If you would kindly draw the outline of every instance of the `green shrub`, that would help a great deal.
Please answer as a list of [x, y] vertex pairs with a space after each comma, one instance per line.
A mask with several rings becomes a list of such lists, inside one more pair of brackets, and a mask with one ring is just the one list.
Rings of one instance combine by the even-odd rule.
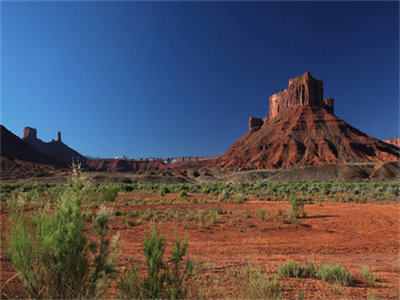
[[74, 192], [68, 191], [54, 212], [42, 211], [32, 218], [22, 215], [14, 215], [14, 224], [7, 239], [9, 244], [7, 251], [9, 257], [23, 283], [24, 288], [32, 298], [91, 298], [99, 296], [108, 285], [115, 272], [113, 259], [111, 255], [114, 248], [106, 237], [108, 230], [108, 215], [101, 213], [96, 218], [95, 226], [100, 242], [99, 244], [88, 240], [84, 234], [86, 230], [84, 220], [86, 215], [81, 208], [81, 202]]
[[306, 264], [304, 272], [304, 276], [308, 278], [317, 278], [318, 273], [318, 269], [316, 265], [308, 258], [307, 260], [307, 264]]
[[165, 262], [163, 258], [165, 250], [165, 239], [152, 225], [152, 231], [148, 238], [145, 233], [144, 245], [144, 249], [146, 264], [146, 274], [140, 279], [138, 275], [137, 266], [134, 264], [129, 272], [128, 271], [118, 284], [120, 297], [130, 299], [134, 298], [149, 299], [184, 299], [187, 295], [187, 281], [193, 272], [193, 263], [189, 258], [183, 266], [183, 257], [185, 256], [188, 245], [188, 237], [182, 242], [176, 237], [171, 259], [169, 260], [169, 264]]
[[368, 286], [373, 287], [374, 287], [375, 282], [379, 279], [379, 276], [369, 271], [367, 267], [366, 267], [362, 269], [361, 270], [361, 276], [365, 284], [366, 283]]
[[260, 208], [259, 212], [259, 216], [261, 220], [264, 220], [265, 218], [265, 212], [263, 208]]
[[167, 186], [161, 186], [160, 190], [159, 191], [160, 195], [162, 196], [170, 192], [170, 191]]
[[303, 266], [288, 259], [286, 263], [282, 265], [279, 266], [278, 270], [278, 274], [279, 274], [285, 277], [299, 278], [304, 277], [303, 274], [304, 270], [304, 266]]
[[304, 203], [302, 199], [297, 199], [295, 195], [293, 194], [291, 194], [289, 200], [290, 203], [289, 218], [293, 220], [293, 221], [297, 220], [297, 218], [301, 216], [305, 216], [304, 207]]
[[99, 191], [99, 193], [98, 197], [100, 198], [97, 200], [101, 203], [103, 203], [114, 202], [116, 197], [118, 193], [118, 189], [116, 187], [112, 187], [108, 185], [102, 185]]
[[281, 297], [279, 284], [277, 277], [270, 277], [267, 273], [260, 270], [255, 270], [250, 276], [247, 289], [246, 298], [248, 297], [254, 299], [278, 299]]
[[281, 299], [280, 287], [278, 279], [269, 275], [268, 273], [260, 269], [254, 269], [251, 264], [249, 264], [241, 270], [236, 278], [238, 284], [243, 285], [243, 293], [242, 298], [249, 299]]
[[324, 264], [319, 267], [318, 273], [318, 277], [323, 280], [331, 283], [344, 285], [346, 286], [351, 285], [352, 281], [352, 274], [346, 271], [340, 264], [332, 265]]
[[185, 190], [181, 190], [179, 193], [179, 197], [186, 197], [187, 196], [187, 192]]
[[279, 265], [278, 272], [279, 274], [285, 277], [300, 278], [317, 278], [317, 271], [318, 269], [316, 265], [309, 259], [308, 259], [306, 265], [301, 265], [290, 260], [289, 260], [284, 264], [280, 266]]

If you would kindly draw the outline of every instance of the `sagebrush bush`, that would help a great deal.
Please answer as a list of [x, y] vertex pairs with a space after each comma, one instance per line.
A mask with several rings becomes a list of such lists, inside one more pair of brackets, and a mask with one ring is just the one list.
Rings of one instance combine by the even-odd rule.
[[318, 277], [323, 280], [331, 283], [344, 285], [347, 286], [351, 285], [352, 281], [352, 274], [346, 271], [342, 266], [338, 264], [333, 265], [325, 264], [324, 264], [319, 267], [318, 272]]
[[152, 225], [152, 231], [148, 238], [145, 233], [144, 245], [144, 249], [146, 264], [146, 273], [141, 279], [138, 274], [138, 267], [134, 263], [131, 268], [120, 281], [118, 285], [120, 297], [127, 299], [137, 298], [144, 299], [184, 299], [187, 295], [187, 280], [192, 275], [193, 269], [193, 262], [188, 258], [185, 265], [183, 260], [188, 246], [188, 241], [187, 237], [182, 242], [176, 237], [171, 259], [167, 262], [164, 262], [165, 244], [165, 239]]
[[293, 221], [297, 220], [298, 217], [305, 216], [304, 207], [304, 203], [302, 199], [297, 199], [295, 195], [293, 194], [291, 194], [289, 198], [290, 207], [289, 214], [289, 218], [293, 220]]
[[267, 272], [260, 269], [254, 269], [252, 265], [249, 264], [241, 270], [236, 279], [241, 286], [243, 286], [242, 293], [242, 298], [247, 299], [280, 299], [282, 295], [281, 294], [281, 290], [279, 282], [277, 278], [272, 276]]
[[85, 233], [88, 231], [84, 220], [87, 215], [82, 209], [80, 171], [80, 166], [74, 165], [73, 174], [71, 182], [64, 190], [60, 197], [54, 200], [56, 209], [52, 210], [48, 207], [29, 217], [23, 214], [23, 208], [10, 207], [10, 212], [13, 223], [8, 236], [7, 255], [14, 266], [18, 275], [22, 280], [24, 288], [31, 298], [91, 298], [99, 296], [107, 287], [110, 281], [116, 273], [113, 252], [116, 248], [116, 240], [112, 244], [107, 237], [109, 216], [104, 210], [99, 212], [94, 222], [94, 229], [97, 234], [97, 242], [89, 240]]
[[282, 265], [279, 266], [278, 271], [279, 274], [285, 277], [299, 278], [303, 277], [304, 268], [305, 267], [300, 264], [293, 262], [292, 261], [288, 259], [286, 263]]
[[8, 238], [8, 255], [23, 283], [24, 288], [32, 298], [89, 298], [99, 296], [115, 273], [114, 264], [111, 254], [114, 248], [106, 237], [108, 230], [108, 216], [103, 214], [98, 215], [95, 223], [99, 244], [88, 239], [85, 234], [86, 229], [84, 219], [86, 215], [81, 208], [81, 202], [74, 192], [70, 190], [64, 197], [54, 211], [44, 210], [30, 218], [21, 214], [14, 216], [14, 224], [11, 229]]
[[361, 269], [361, 276], [365, 284], [366, 283], [368, 286], [373, 287], [374, 287], [375, 283], [379, 278], [379, 276], [369, 271], [370, 270], [366, 267], [365, 267]]

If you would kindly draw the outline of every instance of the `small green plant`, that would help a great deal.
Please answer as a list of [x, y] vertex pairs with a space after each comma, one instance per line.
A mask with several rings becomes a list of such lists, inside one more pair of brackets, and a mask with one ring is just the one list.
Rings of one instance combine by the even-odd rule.
[[342, 294], [342, 292], [339, 287], [339, 286], [335, 284], [336, 285], [333, 285], [332, 289], [335, 294]]
[[278, 273], [282, 276], [286, 277], [299, 278], [317, 278], [317, 267], [309, 258], [306, 265], [302, 265], [291, 261], [292, 260], [287, 260], [287, 262], [279, 267], [278, 269]]
[[264, 220], [265, 218], [265, 212], [263, 208], [260, 208], [259, 212], [259, 216], [261, 220]]
[[170, 192], [167, 186], [162, 186], [159, 191], [160, 195], [160, 196], [164, 196], [166, 194]]
[[334, 265], [324, 264], [319, 267], [318, 272], [318, 277], [325, 281], [335, 284], [339, 284], [347, 286], [351, 285], [352, 281], [352, 274], [346, 271], [341, 265], [338, 264]]
[[132, 227], [133, 225], [134, 227], [134, 223], [133, 220], [128, 219], [130, 218], [125, 217], [124, 220], [125, 228], [128, 229]]
[[242, 285], [244, 284], [244, 289], [243, 293], [242, 298], [251, 299], [278, 299], [282, 298], [280, 285], [278, 279], [275, 277], [273, 277], [265, 271], [258, 269], [254, 269], [250, 263], [242, 269], [238, 275], [236, 280]]
[[187, 235], [183, 242], [176, 237], [172, 254], [169, 263], [164, 261], [165, 245], [165, 239], [152, 225], [152, 231], [148, 238], [145, 233], [144, 245], [144, 249], [146, 264], [146, 274], [141, 278], [139, 278], [137, 265], [133, 264], [132, 268], [125, 275], [118, 284], [119, 292], [121, 298], [130, 299], [134, 298], [147, 299], [184, 299], [187, 295], [187, 282], [189, 278], [193, 273], [194, 263], [188, 259], [184, 265], [183, 258], [187, 252], [188, 242]]
[[278, 270], [278, 274], [285, 277], [299, 278], [303, 277], [304, 268], [303, 266], [288, 259], [286, 263], [282, 265], [279, 266]]
[[370, 270], [366, 267], [365, 267], [361, 269], [361, 276], [365, 284], [366, 284], [371, 287], [374, 287], [375, 283], [379, 278], [379, 276], [369, 271]]
[[305, 216], [304, 207], [304, 203], [302, 199], [297, 199], [295, 195], [293, 194], [291, 194], [289, 198], [290, 208], [289, 213], [289, 217], [292, 221], [296, 221], [298, 217], [303, 216]]
[[181, 190], [179, 193], [179, 197], [181, 197], [182, 198], [187, 196], [187, 192], [185, 190]]

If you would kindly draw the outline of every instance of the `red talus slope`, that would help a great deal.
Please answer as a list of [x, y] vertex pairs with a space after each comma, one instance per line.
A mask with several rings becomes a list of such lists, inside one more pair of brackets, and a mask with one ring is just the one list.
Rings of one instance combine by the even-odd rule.
[[233, 144], [229, 150], [215, 160], [210, 162], [214, 167], [271, 168], [277, 168], [297, 166], [320, 166], [329, 164], [363, 162], [397, 161], [400, 153], [399, 148], [368, 136], [327, 111], [323, 108], [315, 106], [299, 106], [272, 118], [267, 118], [259, 130], [249, 132]]

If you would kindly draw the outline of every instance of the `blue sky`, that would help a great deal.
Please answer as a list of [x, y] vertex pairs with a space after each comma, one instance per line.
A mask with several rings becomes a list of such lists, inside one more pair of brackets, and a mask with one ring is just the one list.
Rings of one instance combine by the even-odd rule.
[[55, 139], [58, 130], [62, 131], [63, 141], [83, 154], [110, 158], [120, 153], [130, 157], [206, 156], [223, 154], [235, 140], [247, 133], [249, 116], [268, 116], [268, 96], [287, 87], [288, 79], [309, 71], [315, 77], [324, 81], [324, 97], [335, 97], [335, 111], [337, 116], [377, 139], [399, 137], [399, 2], [93, 2], [1, 2], [2, 82], [1, 123], [21, 137], [24, 125], [38, 128], [38, 137], [45, 141]]

